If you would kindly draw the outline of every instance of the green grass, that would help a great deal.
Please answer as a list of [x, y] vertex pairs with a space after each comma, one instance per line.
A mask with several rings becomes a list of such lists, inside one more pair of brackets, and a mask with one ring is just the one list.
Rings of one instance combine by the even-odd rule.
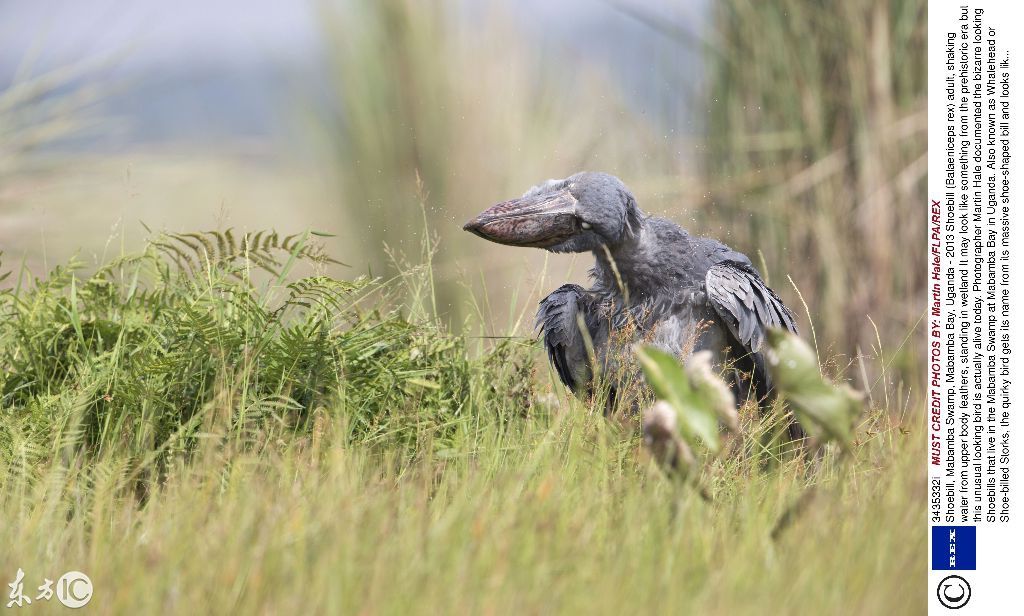
[[[439, 3], [361, 1], [322, 14], [331, 68], [323, 77], [339, 108], [311, 113], [311, 135], [286, 169], [236, 163], [217, 155], [103, 158], [49, 166], [45, 146], [91, 126], [82, 111], [101, 93], [90, 86], [59, 97], [87, 66], [22, 80], [0, 93], [0, 208], [7, 212], [0, 238], [9, 253], [28, 251], [27, 263], [0, 284], [0, 573], [6, 586], [22, 567], [29, 596], [43, 580], [77, 568], [92, 577], [96, 613], [490, 613], [923, 614], [926, 565], [918, 339], [923, 267], [900, 251], [922, 232], [914, 207], [924, 182], [924, 1], [827, 4], [796, 0], [768, 4], [733, 0], [715, 6], [707, 60], [708, 90], [694, 121], [706, 134], [656, 125], [629, 106], [619, 84], [599, 66], [533, 43], [499, 8], [470, 26]], [[523, 325], [536, 295], [549, 289], [546, 257], [481, 243], [460, 231], [459, 221], [540, 180], [585, 168], [616, 172], [633, 187], [642, 205], [757, 257], [773, 285], [795, 307], [798, 296], [816, 322], [815, 347], [828, 377], [856, 382], [870, 397], [846, 459], [773, 458], [758, 437], [774, 427], [745, 409], [741, 445], [700, 465], [710, 501], [665, 477], [643, 451], [636, 419], [606, 420], [595, 405], [567, 397]], [[107, 227], [118, 213], [176, 228], [205, 224], [217, 209], [251, 225], [317, 222], [343, 235], [332, 243], [355, 268], [395, 277], [335, 279], [313, 235], [157, 235], [142, 252], [111, 259]], [[442, 239], [436, 267], [403, 264], [425, 242], [421, 215]], [[78, 245], [102, 255], [86, 264], [76, 260], [33, 278]], [[771, 532], [797, 502], [808, 504], [774, 541]], [[49, 247], [31, 250], [42, 227]], [[36, 601], [32, 612], [64, 610]]]
[[[728, 465], [713, 483], [713, 505], [661, 479], [638, 460], [636, 442], [610, 433], [600, 420], [576, 413], [500, 427], [488, 422], [478, 427], [466, 444], [441, 459], [421, 450], [418, 462], [399, 452], [377, 451], [346, 443], [344, 423], [328, 422], [317, 436], [277, 439], [256, 453], [237, 450], [225, 433], [209, 433], [194, 464], [176, 466], [144, 504], [116, 487], [127, 462], [116, 454], [86, 467], [68, 469], [53, 465], [36, 485], [7, 484], [3, 500], [4, 571], [22, 567], [31, 575], [74, 567], [90, 574], [96, 588], [95, 608], [114, 612], [321, 613], [640, 612], [854, 614], [924, 613], [925, 541], [917, 480], [920, 457], [903, 437], [888, 433], [876, 437], [857, 461], [855, 478], [840, 491], [825, 471], [805, 480], [795, 464], [766, 475], [742, 460]], [[775, 519], [808, 479], [831, 486], [777, 544], [767, 536]]]
[[[713, 4], [713, 42], [706, 65], [709, 72], [706, 154], [700, 162], [709, 197], [697, 215], [702, 224], [722, 226], [747, 245], [763, 249], [768, 271], [792, 272], [819, 322], [819, 334], [824, 341], [836, 341], [835, 350], [873, 349], [880, 328], [883, 339], [899, 339], [924, 315], [921, 301], [923, 262], [904, 249], [925, 232], [912, 204], [924, 199], [926, 171], [925, 43], [928, 5], [921, 0], [867, 0], [835, 3], [788, 0], [769, 2], [730, 0]], [[919, 337], [895, 353], [895, 364], [909, 382], [924, 384], [913, 375], [922, 374]], [[813, 267], [795, 269], [792, 264], [797, 258]], [[864, 315], [877, 319], [878, 329]]]
[[[123, 257], [94, 273], [61, 267], [39, 282], [14, 274], [0, 298], [0, 392], [0, 543], [0, 570], [12, 579], [17, 568], [25, 569], [27, 590], [72, 568], [88, 573], [96, 590], [90, 608], [99, 613], [377, 613], [638, 612], [854, 614], [924, 612], [925, 545], [921, 438], [911, 429], [916, 413], [873, 408], [857, 428], [852, 456], [840, 467], [831, 453], [816, 461], [790, 457], [767, 465], [754, 437], [704, 468], [710, 503], [663, 476], [643, 453], [634, 421], [611, 421], [552, 385], [543, 355], [526, 341], [469, 339], [438, 324], [427, 307], [430, 269], [419, 268], [393, 281], [334, 281], [318, 271], [326, 259], [309, 236], [196, 234], [157, 237], [142, 254]], [[770, 536], [777, 519], [812, 485], [818, 495], [776, 542]], [[748, 410], [742, 422], [749, 435], [762, 425]]]

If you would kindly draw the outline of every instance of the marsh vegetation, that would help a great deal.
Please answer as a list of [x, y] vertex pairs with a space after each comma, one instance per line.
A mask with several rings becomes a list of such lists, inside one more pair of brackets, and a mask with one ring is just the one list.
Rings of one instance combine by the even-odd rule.
[[[84, 109], [98, 94], [77, 71], [11, 84], [0, 96], [0, 462], [0, 573], [53, 577], [70, 568], [87, 572], [96, 588], [92, 608], [102, 612], [321, 613], [639, 612], [857, 614], [923, 612], [925, 563], [919, 342], [924, 266], [911, 247], [924, 232], [916, 209], [924, 179], [924, 1], [867, 1], [828, 5], [805, 1], [715, 3], [704, 34], [696, 38], [639, 5], [612, 2], [621, 18], [703, 58], [705, 81], [689, 93], [697, 129], [646, 114], [601, 67], [532, 43], [500, 7], [468, 13], [449, 3], [388, 0], [319, 5], [325, 45], [324, 100], [296, 102], [297, 134], [272, 157], [212, 152], [57, 155], [47, 144], [95, 125]], [[842, 458], [832, 446], [816, 457], [765, 446], [778, 421], [747, 406], [739, 409], [737, 437], [716, 457], [697, 450], [705, 499], [666, 475], [644, 450], [637, 415], [603, 416], [600, 403], [571, 397], [557, 382], [530, 329], [537, 300], [566, 279], [580, 281], [584, 262], [484, 244], [459, 230], [469, 215], [533, 182], [586, 168], [614, 172], [635, 189], [640, 206], [747, 252], [798, 317], [824, 375], [865, 395]], [[809, 489], [816, 497], [777, 538], [772, 528]], [[659, 79], [682, 79], [668, 60]]]

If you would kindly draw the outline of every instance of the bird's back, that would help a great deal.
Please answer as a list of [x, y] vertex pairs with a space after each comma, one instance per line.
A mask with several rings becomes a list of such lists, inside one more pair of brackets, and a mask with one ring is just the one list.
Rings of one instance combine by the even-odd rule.
[[[708, 277], [713, 268], [739, 272], [770, 294], [747, 256], [712, 238], [692, 235], [671, 220], [653, 217], [646, 219], [643, 231], [630, 251], [611, 255], [611, 260], [598, 254], [593, 274], [595, 282], [593, 292], [615, 306], [619, 318], [612, 326], [621, 330], [624, 323], [636, 325], [626, 340], [620, 340], [620, 344], [628, 345], [640, 339], [685, 358], [698, 350], [710, 350], [717, 366], [734, 365], [740, 368], [739, 372], [755, 373], [759, 398], [771, 389], [759, 349], [752, 349], [737, 338], [722, 312], [709, 297]], [[738, 397], [746, 397], [750, 379], [742, 381], [737, 372], [732, 380]]]

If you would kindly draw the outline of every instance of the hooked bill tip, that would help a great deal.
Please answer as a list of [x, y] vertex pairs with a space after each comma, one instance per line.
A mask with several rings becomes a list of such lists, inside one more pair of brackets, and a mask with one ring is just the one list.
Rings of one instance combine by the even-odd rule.
[[462, 226], [462, 230], [477, 234], [478, 234], [482, 227], [483, 226], [478, 217], [468, 221]]

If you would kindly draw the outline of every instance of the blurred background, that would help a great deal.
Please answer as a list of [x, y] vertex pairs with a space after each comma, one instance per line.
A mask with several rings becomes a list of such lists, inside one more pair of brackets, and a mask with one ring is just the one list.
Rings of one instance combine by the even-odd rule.
[[[348, 265], [333, 274], [391, 276], [405, 264], [421, 262], [425, 232], [438, 242], [434, 261], [438, 311], [453, 329], [482, 328], [487, 335], [528, 334], [535, 301], [566, 280], [583, 281], [591, 259], [495, 246], [461, 231], [462, 222], [491, 204], [519, 194], [540, 181], [586, 169], [616, 173], [632, 188], [645, 212], [671, 217], [694, 233], [716, 237], [751, 256], [811, 333], [795, 284], [809, 308], [821, 353], [868, 383], [903, 380], [914, 392], [923, 382], [919, 323], [924, 310], [924, 230], [925, 128], [925, 0], [779, 1], [537, 0], [335, 0], [254, 1], [0, 0], [0, 244], [6, 269], [24, 263], [36, 275], [76, 254], [90, 264], [139, 246], [151, 230], [262, 229], [327, 231], [329, 252]], [[855, 362], [858, 353], [883, 358], [877, 375]]]

